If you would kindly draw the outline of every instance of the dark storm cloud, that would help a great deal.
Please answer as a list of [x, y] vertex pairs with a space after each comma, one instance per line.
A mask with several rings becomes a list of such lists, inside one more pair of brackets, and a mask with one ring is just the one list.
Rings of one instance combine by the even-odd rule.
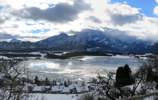
[[0, 18], [0, 24], [6, 22], [4, 20]]
[[142, 20], [143, 16], [139, 14], [123, 15], [119, 14], [111, 14], [111, 19], [112, 23], [113, 23], [117, 25], [122, 25], [126, 24], [133, 23], [139, 20]]
[[5, 33], [0, 32], [0, 40], [3, 39], [3, 40], [8, 39], [16, 38], [17, 36], [12, 35]]
[[10, 16], [0, 15], [0, 24], [2, 24], [6, 22], [6, 21], [10, 19]]
[[10, 8], [10, 6], [6, 5], [0, 4], [0, 24], [6, 23], [4, 22], [8, 20], [13, 16], [10, 16], [8, 10], [6, 10]]
[[97, 18], [93, 16], [90, 16], [88, 19], [96, 23], [102, 23], [100, 22], [102, 21]]
[[47, 38], [47, 36], [22, 36], [16, 35], [12, 35], [8, 33], [2, 32], [0, 32], [0, 42], [3, 41], [5, 41], [11, 39], [22, 39], [20, 40], [27, 39], [32, 39], [32, 38], [36, 39], [43, 38]]
[[45, 20], [58, 23], [63, 23], [75, 20], [78, 16], [78, 14], [79, 14], [83, 11], [90, 9], [90, 5], [89, 5], [83, 1], [81, 0], [75, 0], [74, 4], [72, 5], [71, 5], [67, 3], [60, 3], [50, 7], [47, 9], [42, 10], [42, 9], [36, 7], [32, 7], [23, 9], [22, 10], [18, 12], [14, 12], [14, 15], [17, 15], [23, 18], [26, 18], [36, 20]]

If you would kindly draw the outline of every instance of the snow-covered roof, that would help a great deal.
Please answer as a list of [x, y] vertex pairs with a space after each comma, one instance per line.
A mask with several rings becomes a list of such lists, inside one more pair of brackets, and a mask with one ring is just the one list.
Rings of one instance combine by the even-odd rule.
[[35, 86], [33, 89], [33, 91], [43, 91], [43, 87], [39, 86]]
[[63, 87], [61, 86], [54, 86], [51, 88], [51, 92], [61, 92], [63, 89]]
[[8, 57], [4, 56], [0, 56], [0, 59], [10, 59]]
[[68, 87], [64, 87], [62, 91], [64, 93], [70, 93], [70, 88]]
[[0, 79], [4, 79], [2, 78], [6, 75], [4, 74], [0, 74]]
[[31, 91], [36, 92], [41, 92], [45, 90], [45, 89], [49, 87], [47, 86], [34, 86], [33, 90]]

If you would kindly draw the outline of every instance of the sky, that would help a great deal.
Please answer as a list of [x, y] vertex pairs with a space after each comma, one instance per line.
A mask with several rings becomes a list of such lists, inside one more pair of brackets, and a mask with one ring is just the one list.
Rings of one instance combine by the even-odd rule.
[[116, 31], [125, 33], [131, 36], [135, 36], [141, 39], [153, 41], [158, 41], [158, 0], [15, 0], [0, 0], [0, 41], [4, 41], [12, 39], [18, 39], [26, 41], [37, 41], [56, 35], [60, 34], [62, 32], [69, 34], [86, 29], [94, 29], [103, 31], [107, 32], [110, 28], [111, 32], [110, 34], [115, 34]]

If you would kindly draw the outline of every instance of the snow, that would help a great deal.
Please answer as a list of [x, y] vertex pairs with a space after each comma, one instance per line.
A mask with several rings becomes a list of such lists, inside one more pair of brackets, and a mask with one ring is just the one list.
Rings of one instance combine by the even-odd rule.
[[64, 87], [62, 91], [64, 93], [70, 93], [70, 88], [68, 87]]
[[0, 56], [0, 59], [10, 59], [8, 57], [4, 56]]
[[29, 91], [29, 87], [32, 87], [33, 89], [34, 85], [32, 84], [27, 83], [27, 85], [26, 83], [23, 89], [23, 91]]
[[135, 58], [133, 56], [123, 55], [124, 56], [121, 55], [118, 55], [114, 56], [111, 57], [115, 58], [123, 59], [127, 59], [132, 58], [130, 59]]
[[29, 94], [33, 97], [32, 98], [28, 100], [44, 100], [42, 99], [47, 100], [78, 100], [79, 96], [78, 96], [74, 94], [43, 94], [37, 93], [39, 94]]
[[62, 87], [60, 86], [54, 86], [51, 88], [51, 92], [58, 92], [62, 91]]
[[75, 92], [79, 93], [88, 92], [89, 90], [87, 86], [82, 86], [74, 85], [74, 84], [67, 87], [61, 86], [54, 86], [51, 88], [51, 92], [54, 93], [60, 93], [58, 92], [63, 93], [70, 93], [71, 90], [75, 88], [76, 88], [77, 91]]
[[36, 86], [33, 88], [33, 92], [41, 92], [43, 89], [44, 88], [40, 86]]
[[82, 92], [88, 92], [89, 91], [88, 87], [76, 87], [78, 93], [79, 91], [79, 93]]
[[0, 79], [4, 79], [2, 78], [6, 75], [4, 74], [0, 74]]
[[149, 97], [142, 99], [144, 100], [155, 100], [155, 96], [151, 96]]
[[42, 92], [50, 88], [50, 86], [34, 86], [32, 91], [35, 92]]

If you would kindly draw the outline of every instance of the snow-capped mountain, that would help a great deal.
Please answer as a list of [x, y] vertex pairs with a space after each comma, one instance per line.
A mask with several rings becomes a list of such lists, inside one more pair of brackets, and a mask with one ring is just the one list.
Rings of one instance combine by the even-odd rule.
[[135, 37], [130, 36], [123, 34], [125, 35], [123, 35], [116, 33], [116, 31], [109, 30], [105, 31], [91, 30], [87, 29], [80, 32], [76, 32], [75, 35], [71, 36], [66, 35], [68, 34], [62, 33], [59, 35], [37, 42], [38, 46], [41, 47], [49, 48], [53, 50], [65, 50], [82, 51], [102, 51], [115, 52], [119, 52], [130, 53], [128, 52], [135, 53], [141, 53], [150, 52], [150, 46], [151, 46], [149, 42], [138, 39]]
[[15, 43], [19, 43], [22, 42], [22, 41], [15, 38], [13, 40], [12, 38], [9, 42]]
[[75, 32], [75, 34], [71, 36], [67, 35], [66, 33], [62, 33], [58, 35], [39, 41], [35, 43], [27, 42], [21, 42], [21, 41], [17, 43], [17, 40], [15, 44], [15, 42], [1, 42], [0, 45], [0, 50], [11, 49], [22, 49], [41, 50], [62, 51], [101, 51], [110, 52], [129, 53], [143, 53], [150, 52], [151, 50], [151, 46], [150, 42], [141, 40], [136, 38], [136, 37], [126, 35], [125, 33], [116, 31], [118, 30], [113, 30], [107, 29], [104, 31], [88, 29], [86, 29], [79, 32]]

